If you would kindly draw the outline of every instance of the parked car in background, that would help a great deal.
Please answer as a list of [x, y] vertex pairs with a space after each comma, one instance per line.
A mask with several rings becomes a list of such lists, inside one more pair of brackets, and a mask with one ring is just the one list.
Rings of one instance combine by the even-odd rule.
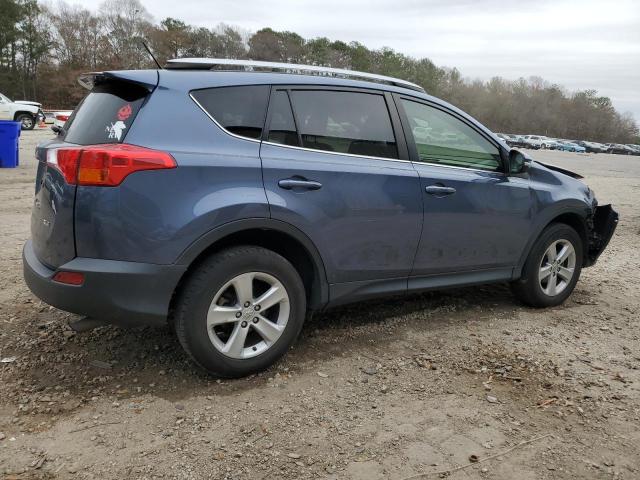
[[524, 139], [522, 135], [514, 134], [508, 134], [511, 140], [510, 146], [512, 147], [529, 148], [528, 143]]
[[54, 126], [60, 128], [64, 128], [65, 125], [69, 118], [73, 112], [71, 111], [57, 111], [55, 112], [54, 113]]
[[634, 154], [634, 151], [625, 145], [621, 144], [610, 143], [605, 145], [607, 146], [607, 153], [626, 155], [630, 155]]
[[13, 101], [4, 95], [0, 93], [0, 120], [8, 120], [20, 122], [23, 130], [30, 130], [34, 128], [40, 118], [44, 118], [40, 103], [28, 101]]
[[524, 143], [525, 141], [526, 147], [526, 148], [537, 149], [538, 149], [542, 148], [542, 143], [543, 137], [536, 135], [525, 135], [521, 137]]
[[604, 148], [601, 144], [595, 142], [585, 141], [576, 141], [575, 143], [585, 148], [586, 153], [603, 153], [608, 149]]
[[607, 153], [608, 151], [608, 147], [606, 144], [595, 142], [591, 142], [594, 143], [601, 151], [601, 153]]
[[554, 149], [560, 151], [574, 151], [573, 147], [572, 147], [564, 142], [560, 141], [557, 141], [556, 140]]
[[559, 145], [559, 149], [566, 151], [574, 152], [579, 153], [585, 153], [586, 149], [582, 146], [574, 142], [567, 140], [558, 140], [557, 142]]
[[[80, 80], [90, 91], [60, 134], [36, 147], [37, 169], [30, 238], [22, 252], [26, 283], [39, 298], [62, 309], [120, 325], [171, 325], [183, 347], [197, 365], [218, 376], [237, 377], [263, 370], [287, 352], [296, 339], [309, 312], [356, 301], [447, 287], [509, 282], [517, 298], [534, 308], [560, 305], [574, 290], [583, 267], [594, 265], [616, 229], [618, 215], [610, 205], [599, 205], [591, 189], [569, 170], [536, 162], [506, 145], [478, 121], [412, 83], [400, 79], [322, 67], [222, 59], [171, 60], [164, 70], [116, 71], [83, 75]], [[260, 67], [262, 71], [216, 72], [216, 66]]]
[[497, 136], [504, 140], [507, 145], [511, 147], [514, 146], [515, 140], [515, 136], [510, 134], [502, 133], [498, 133]]
[[44, 120], [45, 124], [54, 124], [55, 118], [55, 112], [49, 111], [44, 111]]
[[547, 137], [540, 137], [541, 144], [541, 148], [553, 150], [558, 149], [559, 145], [558, 141], [555, 139]]
[[635, 155], [640, 155], [640, 145], [631, 144], [627, 144], [626, 147], [632, 150], [632, 154]]

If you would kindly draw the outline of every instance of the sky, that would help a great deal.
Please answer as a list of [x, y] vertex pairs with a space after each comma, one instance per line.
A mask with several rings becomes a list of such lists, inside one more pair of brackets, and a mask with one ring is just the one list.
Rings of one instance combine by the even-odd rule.
[[[214, 27], [221, 22], [254, 32], [263, 27], [296, 32], [305, 38], [324, 36], [332, 40], [357, 41], [370, 48], [390, 47], [399, 52], [418, 58], [427, 57], [439, 66], [457, 67], [464, 77], [486, 79], [496, 76], [512, 79], [535, 76], [565, 87], [570, 91], [592, 89], [611, 98], [616, 108], [622, 112], [631, 112], [640, 124], [640, 0], [545, 0], [533, 1], [511, 0], [255, 0], [140, 0], [157, 22], [170, 15], [196, 26]], [[97, 9], [102, 0], [73, 0], [67, 2], [81, 4], [87, 8]]]

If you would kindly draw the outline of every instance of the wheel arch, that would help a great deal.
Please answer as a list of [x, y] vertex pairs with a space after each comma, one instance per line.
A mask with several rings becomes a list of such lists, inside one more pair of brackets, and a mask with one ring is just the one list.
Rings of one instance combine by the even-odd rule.
[[35, 119], [37, 114], [31, 113], [33, 112], [22, 110], [18, 110], [20, 111], [16, 111], [13, 116], [13, 120], [16, 121], [19, 116], [23, 114], [27, 114], [33, 118]]
[[513, 276], [514, 280], [520, 278], [526, 261], [535, 243], [546, 228], [553, 223], [562, 223], [567, 225], [574, 229], [580, 237], [583, 243], [583, 263], [587, 260], [588, 248], [588, 240], [587, 211], [579, 209], [572, 208], [553, 212], [540, 222], [537, 229], [534, 230], [535, 234], [531, 236], [522, 254], [518, 263], [514, 269]]
[[271, 219], [261, 219], [257, 218], [234, 221], [212, 230], [203, 235], [187, 248], [175, 263], [188, 267], [176, 286], [171, 304], [189, 274], [207, 257], [227, 247], [235, 245], [252, 245], [264, 247], [276, 252], [289, 260], [300, 275], [303, 281], [307, 295], [307, 305], [314, 310], [320, 309], [328, 303], [329, 293], [326, 273], [323, 261], [317, 249], [311, 240], [305, 234], [295, 227], [285, 222]]

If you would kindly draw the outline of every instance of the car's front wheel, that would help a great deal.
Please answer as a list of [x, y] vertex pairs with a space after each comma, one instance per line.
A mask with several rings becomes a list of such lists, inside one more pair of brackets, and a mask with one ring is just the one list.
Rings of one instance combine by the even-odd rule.
[[524, 266], [521, 279], [512, 283], [512, 289], [515, 295], [526, 304], [535, 307], [546, 307], [559, 305], [567, 299], [572, 292], [580, 276], [583, 256], [583, 249], [582, 240], [575, 230], [566, 224], [557, 223], [549, 226], [544, 230], [532, 248]]
[[16, 117], [16, 121], [21, 123], [21, 126], [22, 130], [32, 130], [35, 126], [35, 119], [32, 115], [28, 114], [24, 113], [26, 114], [21, 114]]
[[176, 332], [181, 344], [197, 364], [212, 374], [224, 377], [240, 377], [265, 369], [285, 354], [300, 333], [306, 312], [306, 297], [303, 283], [297, 271], [288, 260], [273, 251], [255, 246], [242, 246], [228, 249], [209, 257], [192, 273], [184, 285], [177, 299], [173, 319]]

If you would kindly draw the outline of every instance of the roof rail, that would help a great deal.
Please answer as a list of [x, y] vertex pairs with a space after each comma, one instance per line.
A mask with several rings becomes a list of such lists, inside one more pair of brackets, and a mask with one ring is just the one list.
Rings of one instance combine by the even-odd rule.
[[226, 70], [267, 71], [297, 74], [314, 74], [359, 79], [378, 82], [406, 88], [418, 91], [425, 92], [423, 88], [416, 84], [405, 80], [371, 73], [319, 66], [287, 63], [246, 60], [207, 58], [180, 58], [168, 60], [166, 68], [171, 69], [199, 69]]

